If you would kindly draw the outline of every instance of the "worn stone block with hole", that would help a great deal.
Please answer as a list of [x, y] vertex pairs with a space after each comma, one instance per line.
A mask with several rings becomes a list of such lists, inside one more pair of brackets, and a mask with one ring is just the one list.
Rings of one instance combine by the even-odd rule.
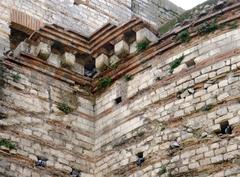
[[145, 28], [142, 29], [136, 32], [136, 39], [137, 43], [139, 43], [145, 41], [153, 42], [154, 43], [158, 41], [158, 39], [155, 34], [150, 31], [149, 29]]
[[74, 66], [76, 58], [75, 55], [69, 52], [65, 52], [62, 57], [61, 64], [63, 66], [70, 66], [70, 67]]
[[47, 60], [48, 63], [56, 67], [60, 67], [61, 65], [61, 56], [53, 53], [51, 53]]
[[112, 66], [116, 64], [120, 61], [120, 58], [118, 56], [114, 55], [110, 57], [109, 61], [110, 63], [109, 62], [110, 66]]
[[109, 59], [107, 55], [103, 54], [99, 55], [95, 60], [95, 65], [97, 70], [100, 71], [104, 71], [109, 65]]
[[49, 44], [42, 42], [40, 42], [37, 47], [36, 49], [36, 53], [38, 57], [42, 59], [47, 60], [51, 53], [51, 48]]
[[123, 40], [121, 41], [116, 44], [115, 43], [114, 50], [115, 55], [119, 56], [120, 57], [124, 57], [128, 55], [129, 53], [130, 48], [129, 47], [128, 43], [125, 41]]

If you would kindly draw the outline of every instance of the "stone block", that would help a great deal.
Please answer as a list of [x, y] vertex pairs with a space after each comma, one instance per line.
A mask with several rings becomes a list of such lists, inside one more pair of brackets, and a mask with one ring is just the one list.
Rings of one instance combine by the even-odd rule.
[[130, 54], [137, 52], [137, 43], [135, 42], [131, 44], [130, 45]]
[[62, 66], [74, 66], [76, 59], [75, 55], [71, 53], [67, 52], [65, 52], [62, 57], [62, 61], [61, 62]]
[[95, 61], [96, 69], [99, 71], [104, 71], [107, 67], [109, 64], [109, 60], [108, 56], [104, 55], [106, 54], [101, 54], [101, 55], [97, 57]]
[[47, 60], [47, 62], [51, 65], [55, 66], [56, 67], [60, 67], [61, 65], [61, 60], [59, 55], [53, 53], [52, 52]]
[[112, 57], [111, 55], [109, 62], [110, 60], [110, 66], [112, 66], [119, 62], [120, 60], [120, 58], [118, 56], [114, 55]]
[[30, 49], [29, 44], [28, 44], [25, 42], [21, 42], [14, 51], [13, 53], [14, 57], [18, 57], [21, 53], [29, 53]]
[[78, 63], [76, 63], [73, 67], [73, 71], [74, 71], [81, 75], [84, 75], [84, 66]]
[[129, 46], [126, 41], [123, 40], [121, 41], [116, 44], [115, 44], [114, 48], [114, 52], [117, 56], [122, 57], [124, 57], [128, 55], [130, 51], [130, 50]]
[[154, 42], [154, 43], [158, 41], [158, 39], [155, 34], [154, 34], [149, 30], [146, 28], [144, 28], [136, 32], [136, 39], [137, 43], [144, 42], [142, 41], [147, 41]]
[[173, 74], [177, 73], [187, 68], [187, 66], [184, 62], [184, 64], [182, 64], [176, 68], [174, 69]]
[[46, 44], [48, 43], [40, 42], [36, 49], [36, 55], [40, 58], [46, 60], [47, 60], [51, 53], [51, 49], [50, 45]]

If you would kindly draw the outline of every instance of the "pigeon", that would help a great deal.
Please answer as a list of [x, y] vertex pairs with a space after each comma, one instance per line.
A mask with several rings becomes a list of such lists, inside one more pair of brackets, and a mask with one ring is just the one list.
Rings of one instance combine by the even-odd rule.
[[232, 133], [232, 129], [230, 125], [228, 125], [225, 129], [225, 131], [224, 129], [225, 134], [231, 134]]
[[136, 164], [138, 165], [136, 166], [141, 166], [142, 164], [145, 160], [142, 156], [141, 158], [138, 158]]

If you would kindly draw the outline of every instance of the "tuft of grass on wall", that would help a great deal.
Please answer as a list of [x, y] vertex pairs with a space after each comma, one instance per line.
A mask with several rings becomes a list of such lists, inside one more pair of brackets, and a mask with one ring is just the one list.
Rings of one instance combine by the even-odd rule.
[[177, 41], [180, 41], [181, 43], [185, 43], [190, 41], [191, 37], [189, 32], [187, 29], [181, 32], [177, 35]]
[[16, 145], [9, 140], [5, 139], [0, 139], [0, 146], [3, 146], [9, 149], [15, 149], [16, 147]]
[[129, 75], [125, 75], [124, 78], [126, 82], [133, 80], [133, 76]]
[[217, 20], [214, 20], [210, 22], [206, 22], [200, 26], [198, 30], [198, 34], [203, 35], [205, 35], [216, 31], [219, 27], [219, 26], [216, 21]]
[[21, 77], [17, 72], [16, 74], [12, 74], [12, 78], [14, 82], [16, 82], [20, 81]]
[[150, 42], [148, 40], [144, 40], [144, 41], [137, 43], [136, 48], [137, 46], [137, 51], [139, 52], [144, 50], [149, 46]]
[[184, 55], [176, 59], [172, 62], [170, 64], [170, 73], [172, 73], [176, 67], [177, 68], [179, 66], [185, 57]]
[[237, 29], [238, 27], [238, 22], [237, 21], [233, 21], [233, 22], [228, 23], [229, 28], [232, 29]]
[[66, 103], [59, 103], [57, 106], [57, 108], [66, 114], [71, 114], [69, 113], [73, 112], [73, 109]]
[[112, 79], [109, 77], [104, 77], [100, 79], [97, 86], [99, 88], [97, 89], [102, 89], [106, 88], [112, 84]]

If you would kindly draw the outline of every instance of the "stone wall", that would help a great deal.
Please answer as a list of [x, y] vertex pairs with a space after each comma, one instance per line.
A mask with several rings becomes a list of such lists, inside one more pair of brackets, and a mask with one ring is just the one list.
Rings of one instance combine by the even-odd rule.
[[183, 9], [180, 8], [175, 5], [169, 1], [163, 0], [149, 0], [145, 1], [137, 0], [133, 0], [132, 2], [132, 6], [131, 8], [134, 13], [135, 14], [141, 18], [145, 20], [151, 24], [158, 27], [165, 23], [166, 20], [171, 19], [175, 17], [179, 16], [179, 12], [182, 13], [183, 13]]
[[[239, 114], [239, 79], [238, 72], [240, 64], [239, 48], [240, 46], [239, 29], [225, 32], [220, 32], [210, 36], [201, 38], [187, 45], [183, 45], [169, 51], [162, 55], [156, 55], [152, 61], [143, 64], [145, 69], [133, 75], [133, 80], [127, 82], [123, 79], [118, 81], [101, 95], [96, 101], [96, 116], [97, 120], [95, 124], [96, 132], [95, 148], [97, 161], [96, 166], [96, 173], [98, 177], [109, 176], [143, 176], [150, 177], [171, 175], [176, 176], [238, 176], [240, 172], [239, 163], [239, 149], [240, 145], [239, 134], [240, 119]], [[221, 128], [222, 124], [227, 121], [233, 129], [233, 134], [220, 136]], [[173, 71], [173, 75], [169, 73], [171, 62], [182, 56], [185, 56], [181, 65]], [[142, 152], [145, 159], [144, 163], [139, 168], [136, 164], [138, 152]], [[122, 96], [122, 103], [116, 105], [115, 100], [118, 96]], [[174, 148], [170, 148], [172, 143], [177, 143], [180, 147]], [[189, 63], [195, 63], [190, 66]]]
[[[165, 177], [170, 176], [181, 177], [185, 176], [208, 177], [239, 177], [240, 171], [240, 114], [239, 110], [240, 80], [240, 37], [238, 3], [224, 11], [220, 10], [221, 15], [217, 20], [221, 23], [222, 27], [203, 35], [195, 34], [198, 26], [190, 25], [187, 43], [176, 41], [176, 33], [187, 35], [186, 31], [176, 30], [161, 39], [156, 38], [144, 49], [127, 54], [126, 60], [119, 56], [122, 62], [109, 70], [104, 70], [92, 79], [83, 76], [66, 67], [52, 65], [38, 55], [19, 53], [14, 57], [10, 53], [1, 58], [0, 67], [0, 176], [13, 177], [32, 177], [79, 176], [73, 173], [80, 172], [81, 177]], [[73, 1], [61, 0], [56, 7], [56, 1], [10, 1], [0, 1], [3, 14], [0, 18], [1, 27], [0, 34], [1, 50], [8, 51], [11, 15], [9, 5], [46, 22], [55, 22], [67, 27], [69, 22], [69, 29], [82, 31], [82, 16], [69, 16], [68, 7], [83, 8], [95, 10], [101, 13], [102, 20], [98, 25], [111, 18], [116, 21], [119, 11], [109, 14], [108, 8], [112, 7], [108, 2], [100, 4], [95, 1], [82, 1], [77, 5], [73, 5]], [[100, 76], [106, 77], [109, 73], [114, 75], [114, 84], [99, 91], [95, 89]], [[117, 44], [111, 43], [114, 47], [114, 52], [124, 49], [128, 44], [123, 45], [127, 34], [123, 34], [120, 27], [114, 36], [120, 40]], [[127, 9], [134, 6], [128, 1], [121, 1], [120, 7]], [[66, 41], [78, 35], [66, 32], [54, 34], [66, 34]], [[148, 9], [146, 4], [142, 2], [141, 6], [135, 8], [136, 15], [141, 8]], [[38, 164], [43, 159], [47, 159], [46, 165], [41, 168]], [[136, 42], [142, 27], [136, 28]], [[129, 17], [127, 12], [121, 19]], [[205, 21], [199, 19], [196, 25]], [[95, 28], [87, 25], [87, 30]], [[142, 35], [150, 34], [143, 30]], [[43, 10], [34, 11], [35, 7]], [[94, 37], [101, 41], [101, 36]], [[205, 20], [212, 17], [204, 16]], [[120, 48], [115, 47], [120, 42]], [[53, 11], [54, 6], [59, 10]]]
[[[3, 76], [5, 83], [1, 86], [0, 113], [1, 111], [0, 126], [1, 147], [0, 164], [0, 176], [32, 177], [43, 176], [68, 176], [74, 169], [82, 171], [82, 176], [89, 177], [93, 176], [94, 168], [93, 154], [94, 140], [94, 115], [92, 97], [82, 95], [74, 89], [72, 83], [63, 78], [57, 79], [50, 74], [47, 70], [43, 71], [45, 68], [39, 70], [34, 67], [34, 69], [21, 64], [17, 64], [9, 60], [4, 60], [4, 71]], [[2, 143], [3, 138], [15, 144], [15, 148], [9, 151], [4, 152], [4, 146]], [[36, 167], [36, 163], [39, 157], [48, 159], [46, 168]], [[72, 111], [68, 112], [70, 106]]]

